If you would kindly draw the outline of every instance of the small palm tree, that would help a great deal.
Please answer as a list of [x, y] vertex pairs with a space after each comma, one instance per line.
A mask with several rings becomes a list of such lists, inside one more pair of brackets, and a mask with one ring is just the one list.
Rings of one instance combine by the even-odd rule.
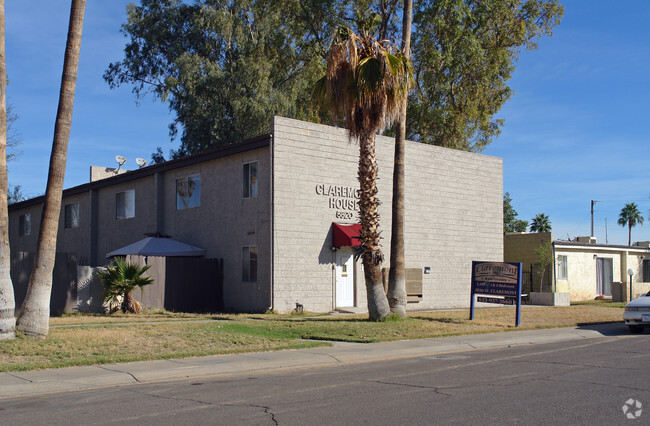
[[617, 223], [623, 227], [628, 226], [628, 246], [631, 245], [631, 229], [638, 224], [642, 226], [644, 219], [636, 203], [632, 202], [627, 204], [621, 209]]
[[106, 271], [102, 271], [98, 272], [99, 277], [104, 281], [104, 303], [107, 304], [111, 313], [121, 309], [123, 313], [140, 313], [142, 309], [142, 305], [134, 299], [131, 293], [136, 287], [140, 288], [153, 283], [153, 278], [143, 275], [150, 267], [150, 265], [142, 267], [128, 262], [120, 258], [116, 258], [112, 265], [108, 266]]
[[531, 221], [530, 232], [535, 232], [539, 233], [546, 232], [551, 232], [551, 223], [548, 216], [542, 213], [538, 213]]
[[383, 256], [380, 246], [380, 238], [377, 187], [378, 170], [375, 153], [375, 134], [399, 114], [402, 103], [413, 83], [411, 62], [391, 41], [375, 39], [372, 32], [382, 20], [377, 13], [365, 18], [359, 16], [357, 22], [359, 36], [349, 27], [340, 27], [336, 30], [327, 60], [327, 75], [318, 81], [315, 93], [319, 100], [324, 100], [336, 117], [344, 120], [350, 138], [359, 140], [360, 152], [358, 168], [358, 179], [360, 184], [359, 216], [361, 249], [366, 282], [369, 315], [372, 320], [377, 320], [391, 314], [383, 287], [381, 267]]

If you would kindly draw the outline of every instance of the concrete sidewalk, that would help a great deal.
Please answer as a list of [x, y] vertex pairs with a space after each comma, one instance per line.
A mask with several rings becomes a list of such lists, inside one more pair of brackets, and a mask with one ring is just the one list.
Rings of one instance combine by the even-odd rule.
[[608, 337], [625, 336], [629, 333], [622, 323], [562, 328], [507, 332], [369, 344], [365, 343], [348, 343], [334, 342], [333, 346], [299, 350], [211, 356], [170, 360], [150, 361], [55, 369], [25, 372], [0, 373], [0, 398], [47, 394], [58, 392], [83, 390], [142, 383], [224, 376], [236, 374], [251, 374], [282, 369], [329, 366], [377, 361], [389, 359], [428, 356], [457, 352]]

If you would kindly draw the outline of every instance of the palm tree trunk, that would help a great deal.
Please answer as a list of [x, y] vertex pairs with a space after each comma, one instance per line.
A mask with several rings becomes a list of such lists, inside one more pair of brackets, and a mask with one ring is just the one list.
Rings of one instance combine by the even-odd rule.
[[379, 219], [377, 191], [377, 183], [378, 169], [375, 150], [375, 133], [371, 130], [365, 131], [359, 138], [360, 154], [359, 160], [358, 179], [360, 183], [359, 213], [361, 226], [360, 235], [364, 272], [366, 284], [369, 318], [374, 321], [384, 318], [390, 314], [390, 309], [383, 286], [382, 279], [381, 265], [383, 260], [380, 244]]
[[52, 283], [52, 278], [56, 249], [56, 244], [67, 155], [81, 43], [85, 6], [86, 0], [72, 0], [68, 34], [55, 128], [47, 184], [34, 267], [29, 283], [26, 297], [18, 318], [17, 328], [29, 336], [43, 338], [47, 336], [49, 329], [50, 300]]
[[[389, 282], [387, 295], [391, 311], [406, 318], [406, 311], [407, 297], [406, 288], [404, 230], [404, 184], [406, 125], [408, 98], [406, 96], [402, 102], [400, 114], [396, 127], [396, 134], [394, 158], [393, 183], [392, 214]], [[410, 55], [410, 47], [412, 12], [413, 5], [412, 0], [404, 0], [403, 24], [402, 51], [408, 59]]]
[[4, 0], [0, 0], [0, 340], [15, 338], [15, 318], [14, 314], [15, 302], [13, 288], [10, 273], [10, 250], [8, 232], [8, 212], [7, 199], [8, 179], [6, 158], [7, 136], [6, 83], [5, 31]]
[[628, 235], [628, 246], [631, 246], [631, 230], [632, 226], [631, 222], [629, 222], [628, 227], [629, 230]]

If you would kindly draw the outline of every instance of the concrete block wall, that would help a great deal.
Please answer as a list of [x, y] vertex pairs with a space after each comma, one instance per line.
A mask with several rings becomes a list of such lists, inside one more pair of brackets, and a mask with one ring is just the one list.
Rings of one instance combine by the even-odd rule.
[[[418, 309], [469, 306], [471, 260], [501, 261], [503, 256], [502, 199], [502, 159], [411, 142], [407, 142], [406, 161], [406, 215], [405, 219], [406, 263], [407, 268], [431, 268], [431, 273], [423, 276], [423, 298], [421, 302], [409, 305], [409, 309]], [[296, 302], [302, 303], [307, 310], [326, 311], [334, 308], [334, 254], [331, 249], [331, 223], [355, 223], [358, 219], [355, 210], [331, 208], [330, 198], [348, 200], [345, 196], [328, 197], [318, 193], [318, 185], [357, 189], [358, 144], [349, 140], [346, 131], [342, 129], [276, 117], [273, 124], [274, 261], [274, 307], [281, 311], [293, 309]], [[379, 189], [382, 241], [387, 267], [389, 257], [392, 186], [393, 138], [378, 137], [376, 142], [379, 167]], [[360, 265], [356, 265], [356, 306], [366, 307], [365, 287]]]

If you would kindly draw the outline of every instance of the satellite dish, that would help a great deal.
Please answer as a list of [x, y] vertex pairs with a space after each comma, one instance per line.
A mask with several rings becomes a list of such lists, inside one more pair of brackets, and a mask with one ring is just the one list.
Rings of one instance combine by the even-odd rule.
[[136, 158], [136, 160], [135, 160], [138, 166], [141, 168], [145, 166], [146, 166], [147, 162], [145, 159], [141, 158]]
[[127, 160], [127, 158], [116, 154], [115, 159], [118, 164], [118, 169], [116, 170], [116, 174], [120, 169], [120, 168]]

